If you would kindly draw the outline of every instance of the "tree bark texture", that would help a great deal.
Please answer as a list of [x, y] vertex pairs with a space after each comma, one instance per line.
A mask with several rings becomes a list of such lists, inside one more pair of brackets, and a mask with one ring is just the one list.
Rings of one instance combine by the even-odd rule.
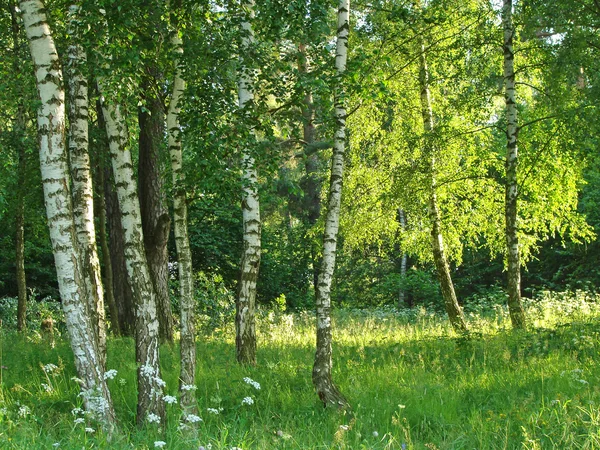
[[346, 124], [345, 91], [343, 84], [343, 75], [346, 69], [349, 31], [349, 0], [339, 0], [337, 19], [336, 66], [338, 78], [335, 88], [335, 108], [336, 126], [331, 167], [330, 185], [323, 241], [323, 253], [316, 298], [316, 351], [312, 375], [313, 382], [320, 400], [327, 406], [333, 406], [344, 409], [350, 405], [334, 384], [332, 378], [332, 349], [331, 302], [330, 291], [335, 265], [337, 241], [341, 200], [346, 137]]
[[114, 427], [115, 419], [111, 398], [104, 378], [104, 374], [97, 346], [93, 336], [92, 325], [87, 313], [84, 285], [78, 255], [74, 224], [65, 138], [65, 95], [58, 56], [47, 20], [43, 3], [38, 0], [20, 1], [21, 9], [34, 66], [37, 85], [41, 105], [38, 110], [38, 126], [40, 149], [40, 161], [45, 203], [60, 293], [67, 327], [79, 377], [85, 406], [109, 431]]
[[429, 73], [427, 64], [425, 44], [421, 42], [420, 71], [420, 96], [426, 144], [429, 147], [425, 153], [430, 155], [430, 182], [429, 215], [431, 230], [431, 238], [434, 261], [439, 280], [447, 314], [454, 330], [459, 333], [467, 333], [467, 328], [463, 313], [458, 303], [451, 277], [449, 266], [445, 253], [444, 241], [442, 231], [441, 214], [437, 198], [436, 153], [436, 149], [432, 139], [432, 134], [434, 130], [434, 123], [429, 84]]
[[[17, 173], [17, 183], [15, 221], [15, 259], [16, 277], [18, 294], [17, 315], [17, 330], [21, 332], [26, 330], [27, 289], [26, 282], [26, 276], [24, 264], [25, 259], [24, 254], [24, 205], [26, 170], [26, 154], [23, 142], [23, 138], [25, 134], [25, 113], [24, 106], [20, 100], [14, 125], [14, 136], [13, 141], [17, 151], [18, 164]], [[21, 72], [20, 67], [19, 40], [20, 28], [15, 4], [11, 1], [9, 6], [11, 17], [11, 23], [13, 42], [13, 69], [16, 75]]]
[[[255, 303], [257, 281], [259, 270], [261, 254], [261, 224], [257, 180], [257, 172], [254, 158], [247, 147], [242, 152], [242, 185], [243, 249], [241, 260], [241, 272], [237, 291], [236, 312], [236, 354], [238, 362], [244, 364], [256, 364]], [[254, 70], [248, 66], [243, 54], [240, 58], [240, 68], [238, 72], [238, 89], [239, 109], [244, 112], [245, 118], [250, 116], [248, 109], [253, 99], [253, 86]], [[241, 25], [243, 34], [241, 45], [241, 51], [247, 54], [254, 41], [251, 21], [254, 17], [254, 4], [252, 0], [244, 4], [247, 16], [243, 20]]]
[[89, 312], [98, 344], [99, 354], [104, 366], [106, 357], [106, 325], [104, 303], [104, 297], [99, 260], [96, 243], [96, 235], [94, 219], [92, 178], [89, 153], [88, 122], [89, 104], [87, 80], [83, 72], [86, 62], [86, 57], [83, 47], [76, 41], [77, 35], [79, 5], [71, 5], [69, 9], [69, 31], [72, 41], [67, 50], [68, 57], [67, 61], [69, 106], [69, 140], [68, 144], [72, 184], [73, 209], [76, 235], [78, 240], [83, 279], [86, 286]]
[[177, 33], [172, 40], [178, 67], [176, 71], [167, 117], [168, 142], [171, 161], [173, 189], [174, 217], [174, 230], [178, 259], [178, 265], [181, 320], [180, 357], [181, 361], [180, 378], [180, 404], [183, 410], [189, 413], [197, 412], [196, 398], [193, 390], [187, 388], [195, 385], [196, 358], [195, 329], [195, 307], [192, 257], [189, 243], [187, 214], [187, 201], [184, 180], [181, 134], [181, 129], [179, 121], [180, 107], [180, 100], [185, 89], [185, 85], [179, 64], [183, 54], [183, 44]]
[[127, 266], [125, 260], [125, 248], [124, 233], [121, 221], [121, 213], [111, 168], [105, 166], [104, 173], [104, 185], [106, 212], [108, 229], [109, 251], [110, 260], [113, 278], [111, 286], [118, 312], [119, 329], [124, 336], [134, 336], [135, 328], [135, 309], [132, 289], [127, 274]]
[[161, 340], [173, 342], [173, 319], [169, 294], [168, 253], [167, 245], [170, 231], [170, 219], [167, 207], [163, 176], [165, 172], [162, 160], [163, 139], [165, 132], [165, 119], [162, 101], [159, 97], [157, 87], [160, 83], [160, 75], [156, 67], [148, 67], [149, 74], [144, 77], [143, 86], [143, 100], [144, 106], [140, 108], [138, 116], [140, 129], [139, 140], [139, 156], [138, 167], [140, 211], [141, 209], [145, 249], [152, 280], [156, 294], [156, 298]]
[[121, 223], [123, 231], [126, 267], [129, 281], [132, 288], [135, 308], [135, 330], [138, 391], [137, 422], [139, 426], [156, 415], [163, 424], [165, 416], [165, 406], [162, 398], [164, 382], [160, 377], [159, 352], [159, 326], [156, 308], [156, 297], [146, 257], [140, 209], [130, 151], [127, 145], [128, 139], [125, 121], [121, 115], [119, 106], [108, 102], [104, 96], [102, 80], [98, 79], [99, 93], [103, 96], [102, 107], [108, 137], [115, 184], [121, 213]]
[[515, 31], [512, 20], [512, 0], [503, 0], [502, 19], [504, 37], [503, 44], [504, 57], [503, 62], [505, 97], [505, 108], [507, 127], [507, 140], [505, 190], [505, 216], [507, 255], [508, 266], [507, 270], [508, 280], [508, 306], [513, 327], [520, 329], [526, 328], [526, 320], [520, 293], [520, 252], [518, 236], [518, 184], [517, 179], [518, 157], [518, 126], [515, 82], [513, 39]]

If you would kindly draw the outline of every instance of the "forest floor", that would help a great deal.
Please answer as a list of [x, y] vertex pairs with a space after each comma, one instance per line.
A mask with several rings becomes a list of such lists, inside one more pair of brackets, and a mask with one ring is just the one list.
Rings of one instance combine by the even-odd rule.
[[[94, 423], [74, 409], [81, 406], [70, 349], [66, 340], [57, 339], [54, 349], [34, 333], [25, 337], [0, 329], [0, 449], [80, 449], [84, 448], [139, 449], [331, 449], [556, 449], [600, 448], [600, 304], [594, 299], [563, 295], [528, 305], [530, 331], [513, 333], [504, 308], [496, 308], [494, 314], [469, 313], [470, 339], [454, 335], [443, 317], [421, 310], [399, 312], [391, 310], [337, 311], [334, 318], [334, 380], [353, 406], [347, 413], [322, 408], [312, 388], [311, 373], [314, 349], [314, 326], [311, 314], [264, 313], [258, 325], [259, 337], [258, 363], [256, 367], [240, 367], [236, 364], [232, 331], [228, 326], [199, 338], [197, 390], [201, 422], [180, 426], [178, 405], [168, 405], [168, 423], [163, 428], [151, 423], [141, 430], [134, 427], [136, 403], [134, 348], [131, 338], [110, 338], [107, 368], [118, 372], [109, 382], [119, 422], [119, 432], [110, 442]], [[165, 345], [161, 350], [163, 374], [168, 394], [177, 396], [178, 347]], [[247, 377], [261, 386], [243, 380]]]

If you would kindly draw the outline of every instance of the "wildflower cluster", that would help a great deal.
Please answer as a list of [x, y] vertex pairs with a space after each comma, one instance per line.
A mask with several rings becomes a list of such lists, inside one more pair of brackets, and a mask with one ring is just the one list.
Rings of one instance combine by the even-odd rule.
[[246, 377], [242, 380], [247, 384], [248, 384], [252, 386], [256, 389], [259, 390], [261, 389], [261, 385], [257, 382], [248, 377]]

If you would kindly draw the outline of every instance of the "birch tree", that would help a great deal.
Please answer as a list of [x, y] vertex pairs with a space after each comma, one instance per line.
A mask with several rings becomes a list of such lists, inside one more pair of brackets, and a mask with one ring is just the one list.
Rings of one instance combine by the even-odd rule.
[[[256, 364], [256, 356], [255, 305], [256, 288], [261, 256], [261, 227], [257, 172], [254, 158], [246, 144], [242, 152], [242, 185], [243, 247], [236, 305], [236, 354], [238, 362], [245, 364]], [[253, 87], [254, 71], [247, 55], [255, 41], [251, 22], [254, 17], [254, 4], [252, 0], [243, 4], [243, 12], [246, 16], [242, 19], [241, 28], [242, 33], [241, 44], [240, 67], [238, 71], [238, 106], [244, 118], [249, 119], [253, 100]], [[249, 136], [254, 137], [254, 132], [250, 129]]]
[[185, 84], [180, 66], [183, 53], [183, 43], [176, 25], [174, 35], [171, 42], [176, 56], [175, 62], [177, 66], [173, 83], [173, 88], [167, 114], [167, 120], [168, 142], [171, 160], [173, 191], [174, 219], [174, 230], [178, 261], [179, 286], [181, 317], [180, 357], [181, 361], [180, 378], [180, 404], [184, 411], [192, 412], [196, 410], [194, 390], [190, 388], [195, 385], [196, 357], [194, 303], [194, 285], [192, 267], [192, 258], [189, 241], [187, 217], [187, 201], [184, 180], [181, 134], [181, 129], [179, 121], [181, 98], [185, 89]]
[[425, 134], [425, 143], [427, 147], [424, 153], [429, 157], [429, 181], [430, 185], [429, 204], [429, 218], [431, 229], [431, 239], [434, 262], [440, 284], [446, 311], [454, 330], [460, 333], [466, 332], [467, 328], [462, 311], [458, 303], [450, 273], [449, 265], [445, 252], [441, 215], [437, 197], [436, 150], [433, 138], [434, 122], [429, 85], [429, 73], [427, 63], [425, 45], [422, 41], [420, 51], [420, 72], [419, 76], [421, 109]]
[[69, 9], [69, 33], [71, 37], [71, 42], [67, 50], [68, 57], [67, 61], [69, 108], [69, 138], [68, 142], [69, 156], [72, 179], [72, 193], [76, 235], [78, 240], [82, 269], [82, 275], [88, 291], [88, 307], [103, 364], [106, 356], [106, 326], [104, 302], [104, 294], [100, 269], [100, 263], [97, 250], [94, 217], [92, 180], [89, 153], [88, 124], [89, 104], [87, 81], [83, 71], [87, 60], [85, 52], [81, 44], [77, 41], [79, 24], [79, 5], [73, 3]]
[[106, 383], [101, 359], [86, 306], [86, 290], [82, 276], [82, 268], [79, 262], [75, 232], [65, 140], [65, 94], [58, 55], [46, 17], [44, 4], [38, 0], [20, 1], [28, 41], [35, 70], [36, 82], [41, 103], [37, 116], [40, 148], [40, 161], [45, 203], [60, 293], [67, 327], [86, 409], [96, 416], [109, 431], [114, 427], [115, 418], [111, 398]]
[[503, 63], [507, 144], [506, 151], [505, 204], [505, 225], [508, 266], [507, 270], [508, 278], [508, 304], [512, 324], [514, 328], [526, 328], [526, 319], [521, 300], [520, 263], [520, 254], [518, 232], [518, 183], [517, 178], [518, 156], [518, 128], [515, 86], [514, 54], [513, 41], [515, 30], [512, 19], [513, 0], [504, 0], [502, 9], [503, 41]]
[[318, 395], [325, 406], [331, 405], [340, 408], [344, 408], [349, 406], [345, 398], [334, 384], [332, 378], [332, 351], [331, 300], [330, 294], [332, 278], [334, 273], [339, 223], [346, 138], [346, 122], [345, 91], [343, 85], [343, 76], [346, 70], [349, 29], [349, 0], [340, 0], [337, 15], [337, 32], [335, 65], [337, 73], [336, 85], [334, 89], [335, 95], [335, 113], [336, 125], [331, 166], [330, 184], [323, 240], [323, 253], [316, 295], [316, 351], [312, 375], [312, 379]]

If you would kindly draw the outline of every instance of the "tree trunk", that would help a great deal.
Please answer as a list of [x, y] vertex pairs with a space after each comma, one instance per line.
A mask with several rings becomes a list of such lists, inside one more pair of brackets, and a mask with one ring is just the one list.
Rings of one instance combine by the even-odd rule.
[[457, 300], [451, 276], [448, 262], [445, 253], [444, 242], [442, 233], [441, 216], [437, 199], [436, 153], [436, 149], [432, 139], [434, 124], [429, 85], [429, 75], [425, 51], [425, 45], [421, 42], [420, 73], [419, 77], [421, 94], [420, 96], [426, 144], [429, 147], [425, 153], [430, 153], [430, 178], [429, 216], [431, 227], [431, 238], [434, 262], [440, 283], [446, 311], [453, 328], [457, 333], [464, 333], [468, 331], [463, 314]]
[[92, 325], [87, 313], [84, 284], [81, 275], [74, 225], [73, 212], [69, 184], [67, 154], [65, 146], [65, 96], [58, 56], [46, 18], [44, 4], [38, 0], [27, 0], [20, 3], [36, 75], [36, 79], [41, 105], [38, 110], [38, 125], [40, 148], [40, 161], [45, 203], [60, 293], [68, 332], [82, 391], [85, 407], [110, 431], [114, 426], [115, 420], [111, 397], [106, 384], [97, 346], [93, 337]]
[[140, 207], [142, 218], [145, 250], [157, 300], [157, 308], [161, 340], [173, 342], [173, 319], [169, 294], [168, 253], [167, 246], [170, 228], [170, 218], [167, 210], [163, 176], [164, 170], [161, 156], [165, 131], [163, 104], [157, 92], [161, 77], [156, 67], [148, 67], [149, 75], [144, 77], [143, 86], [143, 105], [139, 110], [139, 127], [140, 125], [138, 170]]
[[[404, 249], [401, 249], [400, 276], [401, 282], [401, 286], [399, 290], [398, 303], [398, 310], [406, 306], [406, 296], [404, 282], [406, 278], [407, 262], [408, 256]], [[406, 228], [406, 214], [402, 208], [398, 208], [398, 221], [403, 232]]]
[[125, 251], [124, 232], [121, 223], [121, 213], [111, 168], [106, 166], [104, 169], [104, 182], [105, 201], [108, 231], [110, 264], [112, 268], [113, 279], [111, 288], [114, 296], [115, 302], [118, 312], [118, 318], [119, 328], [122, 334], [126, 336], [134, 336], [135, 313], [135, 309], [132, 289], [128, 279], [127, 270], [127, 266], [125, 260]]
[[68, 144], [72, 182], [73, 209], [76, 235], [78, 240], [82, 270], [82, 274], [88, 293], [88, 307], [94, 330], [98, 343], [99, 355], [104, 367], [106, 356], [106, 328], [104, 304], [104, 295], [100, 270], [100, 264], [97, 251], [93, 204], [93, 190], [89, 154], [88, 121], [89, 104], [87, 80], [83, 73], [83, 69], [86, 64], [86, 56], [82, 46], [77, 43], [77, 17], [79, 10], [79, 5], [71, 5], [69, 9], [69, 25], [72, 42], [67, 51], [68, 55], [67, 70], [69, 77], [68, 89], [69, 97], [69, 140]]
[[[311, 150], [311, 145], [316, 141], [316, 130], [314, 122], [314, 106], [312, 93], [308, 89], [305, 94], [302, 107], [303, 125], [303, 137], [305, 152], [305, 169], [306, 173], [303, 185], [304, 195], [305, 200], [304, 205], [307, 216], [309, 226], [313, 227], [317, 222], [320, 217], [321, 211], [321, 201], [320, 197], [322, 181], [319, 173], [320, 163], [320, 157], [318, 152]], [[318, 287], [318, 282], [320, 259], [318, 256], [318, 252], [311, 240], [311, 256], [313, 267], [313, 285], [316, 294]], [[299, 71], [304, 74], [308, 73], [308, 64], [305, 44], [299, 44], [300, 59], [299, 64]]]
[[[115, 298], [113, 285], [114, 281], [113, 270], [106, 226], [107, 221], [107, 217], [105, 181], [105, 171], [103, 158], [99, 157], [96, 162], [96, 187], [95, 208], [98, 213], [99, 235], [100, 243], [102, 251], [102, 256], [104, 271], [103, 279], [104, 291], [109, 310], [111, 330], [115, 336], [120, 336], [121, 332], [118, 309]], [[101, 106], [98, 101], [96, 105], [99, 129], [105, 129], [105, 125], [101, 110]], [[106, 144], [102, 141], [102, 145]]]
[[349, 407], [349, 403], [334, 384], [332, 378], [332, 352], [331, 301], [330, 294], [332, 278], [334, 273], [341, 201], [346, 134], [346, 122], [345, 91], [342, 78], [346, 69], [349, 28], [349, 0], [339, 0], [337, 19], [336, 67], [339, 78], [335, 87], [335, 107], [336, 127], [332, 157], [330, 185], [324, 234], [323, 239], [323, 253], [316, 298], [316, 351], [312, 375], [313, 383], [320, 399], [326, 406], [330, 405], [340, 408]]
[[[17, 108], [17, 114], [14, 126], [14, 137], [13, 141], [16, 147], [18, 160], [15, 223], [15, 257], [16, 277], [18, 294], [17, 315], [17, 330], [21, 332], [26, 330], [27, 287], [26, 284], [26, 277], [24, 265], [24, 205], [26, 170], [26, 155], [24, 146], [22, 141], [25, 134], [25, 113], [23, 101], [19, 99], [19, 104]], [[20, 33], [20, 28], [17, 16], [16, 5], [11, 1], [9, 8], [11, 16], [11, 22], [13, 42], [13, 51], [14, 55], [13, 68], [15, 75], [20, 73], [19, 35]], [[20, 94], [20, 85], [17, 88]]]
[[180, 106], [180, 99], [185, 89], [185, 85], [179, 65], [183, 54], [183, 43], [176, 33], [171, 41], [175, 52], [177, 67], [167, 117], [168, 140], [171, 160], [173, 188], [174, 216], [174, 230], [178, 259], [178, 266], [180, 293], [181, 325], [180, 352], [181, 365], [180, 374], [180, 403], [182, 410], [188, 413], [195, 413], [197, 409], [195, 393], [187, 387], [195, 385], [196, 357], [194, 299], [194, 285], [192, 265], [192, 257], [189, 243], [187, 219], [187, 208], [182, 161], [182, 152], [181, 131], [179, 122]]
[[526, 328], [526, 320], [520, 293], [520, 253], [518, 235], [518, 186], [517, 177], [518, 155], [518, 133], [517, 110], [515, 90], [514, 56], [513, 45], [514, 27], [512, 21], [512, 0], [503, 0], [502, 19], [504, 34], [503, 46], [504, 60], [503, 68], [504, 72], [505, 102], [507, 129], [506, 175], [505, 194], [505, 216], [508, 269], [508, 305], [513, 328], [522, 329]]
[[[236, 310], [236, 353], [238, 362], [244, 364], [256, 364], [255, 301], [261, 253], [261, 225], [259, 203], [257, 188], [257, 172], [254, 158], [246, 146], [242, 152], [242, 164], [243, 170], [242, 181], [243, 185], [242, 200], [243, 226], [243, 238], [244, 246], [241, 261], [241, 270], [237, 293]], [[254, 71], [246, 65], [244, 57], [240, 56], [240, 68], [238, 72], [238, 88], [239, 108], [245, 117], [249, 117], [248, 105], [253, 99], [253, 83]], [[254, 17], [254, 2], [251, 0], [245, 3], [247, 16], [243, 21], [241, 25], [243, 33], [241, 45], [241, 52], [247, 53], [254, 41], [251, 21]]]
[[128, 140], [125, 122], [121, 115], [119, 106], [107, 102], [104, 94], [102, 80], [98, 79], [99, 92], [103, 98], [102, 107], [109, 143], [114, 177], [121, 213], [121, 222], [124, 234], [125, 258], [128, 276], [133, 292], [135, 311], [135, 328], [138, 393], [137, 422], [139, 426], [156, 416], [164, 424], [165, 406], [162, 397], [164, 382], [160, 377], [159, 352], [159, 327], [156, 308], [156, 297], [146, 257], [140, 210], [130, 150], [127, 146]]

